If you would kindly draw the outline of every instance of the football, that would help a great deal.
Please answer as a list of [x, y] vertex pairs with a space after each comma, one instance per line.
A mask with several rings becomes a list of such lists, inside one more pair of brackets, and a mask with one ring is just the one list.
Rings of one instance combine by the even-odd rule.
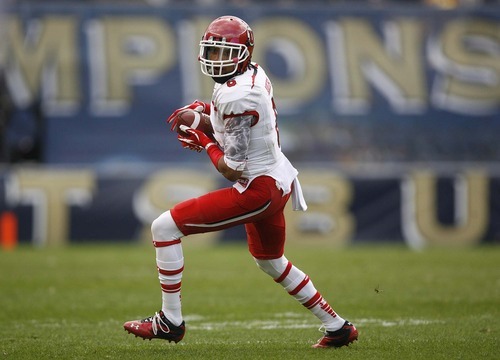
[[179, 112], [176, 117], [176, 125], [174, 129], [179, 135], [183, 136], [188, 135], [179, 128], [182, 124], [191, 128], [196, 129], [201, 131], [211, 138], [213, 138], [213, 134], [214, 132], [210, 120], [210, 116], [206, 114], [195, 111], [191, 109], [186, 109], [186, 110]]

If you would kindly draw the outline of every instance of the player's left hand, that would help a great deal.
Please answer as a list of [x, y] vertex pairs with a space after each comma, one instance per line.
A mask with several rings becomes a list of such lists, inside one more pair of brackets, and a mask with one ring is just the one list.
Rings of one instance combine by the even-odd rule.
[[201, 131], [194, 129], [181, 125], [181, 130], [188, 134], [188, 136], [178, 136], [178, 139], [181, 143], [184, 148], [186, 148], [200, 152], [207, 147], [207, 145], [214, 142], [205, 134]]
[[195, 151], [200, 152], [204, 149], [203, 147], [196, 144], [190, 139], [186, 137], [179, 135], [177, 137], [181, 144], [183, 148]]

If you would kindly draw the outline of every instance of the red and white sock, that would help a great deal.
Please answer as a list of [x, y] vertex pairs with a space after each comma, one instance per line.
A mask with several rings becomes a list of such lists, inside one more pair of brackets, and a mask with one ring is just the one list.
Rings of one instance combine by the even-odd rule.
[[162, 310], [166, 317], [175, 325], [180, 325], [183, 320], [181, 308], [181, 283], [184, 266], [184, 260], [181, 242], [180, 238], [182, 235], [175, 224], [169, 212], [167, 211], [161, 215], [153, 222], [152, 226], [153, 244], [156, 250], [156, 261], [160, 283], [162, 291]]
[[295, 266], [283, 256], [278, 259], [266, 260], [256, 259], [257, 265], [265, 272], [269, 275], [287, 291], [292, 296], [300, 303], [314, 314], [323, 324], [326, 330], [333, 331], [340, 329], [344, 323], [346, 321], [338, 315], [316, 289], [313, 283], [308, 276]]

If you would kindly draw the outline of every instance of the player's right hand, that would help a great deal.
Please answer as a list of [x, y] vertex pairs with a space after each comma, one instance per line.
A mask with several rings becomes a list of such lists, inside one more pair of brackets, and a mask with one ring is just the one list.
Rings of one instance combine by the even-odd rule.
[[175, 130], [177, 125], [176, 122], [176, 118], [177, 114], [184, 110], [189, 109], [191, 109], [198, 112], [204, 113], [209, 115], [210, 113], [210, 104], [208, 104], [198, 100], [195, 100], [194, 102], [190, 104], [176, 110], [168, 117], [167, 122], [167, 123], [171, 124], [171, 131]]

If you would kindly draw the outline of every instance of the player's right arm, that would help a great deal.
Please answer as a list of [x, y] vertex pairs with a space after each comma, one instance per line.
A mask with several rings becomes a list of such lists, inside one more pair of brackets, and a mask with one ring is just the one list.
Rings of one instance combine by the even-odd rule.
[[173, 131], [176, 127], [177, 126], [176, 119], [178, 114], [183, 111], [187, 109], [191, 109], [192, 110], [210, 115], [211, 110], [210, 105], [209, 103], [206, 103], [199, 100], [195, 100], [194, 102], [181, 108], [177, 109], [168, 117], [167, 122], [167, 123], [171, 124], [171, 130]]

